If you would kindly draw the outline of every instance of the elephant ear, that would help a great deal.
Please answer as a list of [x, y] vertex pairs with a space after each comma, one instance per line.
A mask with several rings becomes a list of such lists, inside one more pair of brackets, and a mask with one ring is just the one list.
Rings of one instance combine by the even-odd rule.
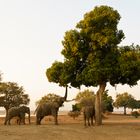
[[59, 108], [61, 106], [57, 103], [59, 102], [53, 102], [53, 106], [54, 104], [55, 108]]
[[63, 106], [63, 104], [65, 100], [65, 98], [63, 97], [61, 97], [57, 99], [56, 102], [57, 103], [59, 107]]

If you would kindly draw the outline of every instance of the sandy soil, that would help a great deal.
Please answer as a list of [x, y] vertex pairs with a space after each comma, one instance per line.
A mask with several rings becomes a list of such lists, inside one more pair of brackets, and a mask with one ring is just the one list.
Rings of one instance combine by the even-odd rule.
[[59, 125], [54, 125], [53, 118], [49, 116], [43, 119], [42, 125], [37, 126], [36, 124], [35, 126], [35, 119], [33, 116], [31, 119], [31, 124], [21, 125], [19, 125], [15, 124], [15, 120], [13, 119], [10, 126], [3, 126], [4, 118], [0, 117], [0, 140], [113, 140], [140, 140], [140, 118], [135, 118], [131, 116], [115, 115], [108, 115], [106, 119], [103, 120], [103, 126], [84, 127], [83, 122], [83, 117], [81, 116], [77, 118], [74, 120], [70, 117], [66, 115], [60, 115], [58, 121], [59, 121]]

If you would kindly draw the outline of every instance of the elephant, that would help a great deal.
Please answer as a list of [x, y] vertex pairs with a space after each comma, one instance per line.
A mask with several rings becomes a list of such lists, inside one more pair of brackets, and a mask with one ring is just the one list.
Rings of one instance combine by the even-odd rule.
[[29, 123], [30, 125], [30, 108], [26, 106], [22, 106], [18, 107], [12, 107], [9, 109], [5, 119], [5, 123], [4, 124], [6, 125], [8, 121], [9, 126], [10, 124], [10, 120], [14, 117], [19, 117], [19, 121], [17, 122], [20, 126], [20, 124], [22, 120], [24, 125], [25, 123], [25, 116], [26, 112], [28, 115]]
[[61, 97], [56, 101], [43, 103], [39, 105], [38, 106], [35, 111], [36, 113], [36, 124], [39, 125], [41, 124], [41, 120], [46, 116], [51, 115], [54, 117], [55, 125], [59, 124], [58, 123], [58, 120], [57, 120], [59, 108], [60, 107], [63, 105], [64, 101], [66, 101], [67, 95], [67, 85], [66, 87], [65, 96], [63, 97]]
[[[87, 125], [86, 122], [87, 120], [88, 126], [92, 125], [93, 127], [93, 117], [95, 120], [95, 107], [93, 106], [84, 106], [83, 109], [84, 123], [85, 127]], [[91, 119], [91, 123], [90, 125], [90, 121]]]

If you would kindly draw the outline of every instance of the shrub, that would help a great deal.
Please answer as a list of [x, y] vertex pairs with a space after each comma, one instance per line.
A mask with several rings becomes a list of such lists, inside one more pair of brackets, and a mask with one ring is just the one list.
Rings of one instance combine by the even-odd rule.
[[138, 117], [140, 114], [139, 115], [138, 111], [135, 111], [131, 112], [131, 115], [135, 117], [135, 118], [139, 118]]
[[80, 115], [80, 111], [71, 111], [67, 113], [69, 114], [68, 115], [71, 117], [73, 117], [73, 119], [74, 119]]

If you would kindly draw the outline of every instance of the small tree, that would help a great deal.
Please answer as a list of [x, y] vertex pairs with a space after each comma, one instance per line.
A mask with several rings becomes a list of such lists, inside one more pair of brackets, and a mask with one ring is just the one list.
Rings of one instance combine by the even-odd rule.
[[80, 104], [81, 108], [84, 106], [90, 105], [93, 106], [95, 105], [95, 93], [93, 91], [85, 90], [83, 92], [79, 92], [77, 95], [75, 100]]
[[75, 103], [77, 104], [72, 105], [72, 111], [69, 111], [68, 114], [70, 117], [74, 117], [72, 118], [74, 119], [80, 115], [80, 113], [81, 107], [79, 103]]
[[11, 82], [4, 82], [0, 84], [0, 106], [5, 108], [6, 112], [7, 115], [7, 113], [9, 109], [9, 108], [14, 107], [20, 106], [21, 105], [25, 105], [29, 104], [30, 100], [28, 94], [25, 94], [24, 91], [23, 87], [19, 87], [17, 83]]
[[140, 107], [140, 100], [132, 99], [129, 103], [128, 108], [131, 108], [133, 112], [133, 109], [139, 109]]
[[103, 95], [102, 100], [102, 106], [103, 112], [109, 111], [107, 112], [113, 112], [113, 100], [111, 96], [108, 96], [107, 92], [109, 91], [107, 90], [106, 90]]
[[124, 115], [126, 115], [126, 108], [129, 108], [131, 103], [132, 103], [133, 100], [134, 102], [134, 97], [126, 92], [122, 94], [118, 94], [116, 97], [116, 99], [114, 103], [114, 106], [118, 108], [121, 107], [125, 108], [124, 109]]
[[36, 100], [36, 105], [37, 105], [48, 102], [52, 102], [57, 101], [58, 98], [60, 98], [60, 96], [52, 93], [50, 93], [44, 96], [40, 99], [37, 101]]
[[72, 111], [80, 111], [81, 110], [81, 106], [77, 103], [73, 105], [72, 106]]

